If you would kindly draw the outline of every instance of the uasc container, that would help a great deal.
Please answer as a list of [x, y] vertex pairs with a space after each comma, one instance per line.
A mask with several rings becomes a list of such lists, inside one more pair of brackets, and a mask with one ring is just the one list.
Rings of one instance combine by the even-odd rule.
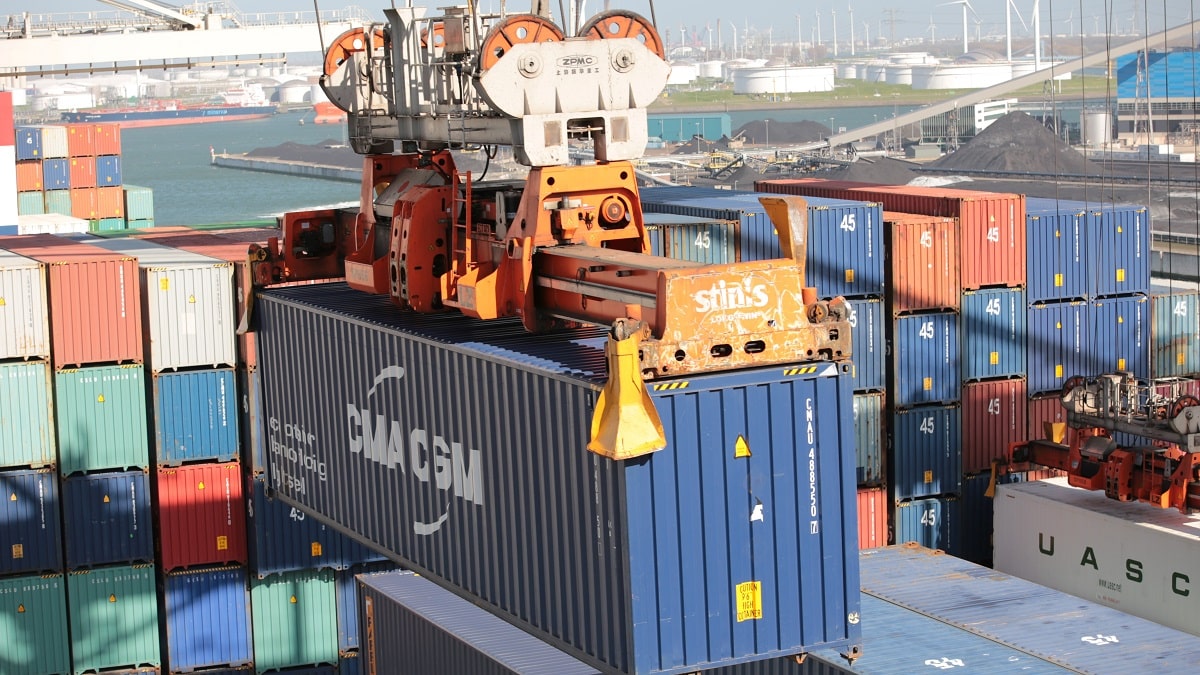
[[196, 464], [158, 470], [156, 504], [161, 566], [166, 571], [212, 564], [247, 563], [245, 506], [238, 462], [214, 464]]
[[933, 403], [957, 401], [960, 395], [960, 383], [959, 314], [939, 311], [935, 313], [907, 315], [895, 318], [893, 324], [892, 382], [890, 388], [896, 406], [903, 407]]
[[[397, 311], [383, 298], [328, 284], [273, 290], [258, 301], [270, 486], [284, 499], [338, 526], [579, 658], [624, 673], [674, 673], [798, 653], [823, 643], [849, 650], [858, 646], [853, 514], [855, 501], [850, 381], [844, 366], [822, 363], [708, 374], [650, 385], [649, 391], [666, 429], [667, 447], [635, 461], [613, 461], [586, 450], [595, 401], [605, 375], [602, 331], [584, 330], [561, 335], [529, 335], [516, 322], [476, 322], [457, 315], [419, 315]], [[329, 383], [300, 399], [294, 394], [302, 376]], [[555, 414], [531, 413], [517, 401], [555, 401]], [[434, 474], [428, 462], [438, 456], [443, 469]]]
[[253, 637], [255, 666], [258, 673], [300, 666], [336, 664], [338, 659], [334, 573], [330, 571], [307, 570], [276, 575], [263, 579], [251, 579], [250, 586], [253, 619]]
[[153, 378], [153, 405], [156, 440], [156, 462], [161, 466], [200, 461], [228, 462], [239, 459], [240, 438], [238, 426], [238, 401], [234, 368], [213, 369], [206, 369], [154, 374]]
[[101, 473], [68, 477], [62, 481], [66, 565], [69, 570], [113, 564], [149, 563], [154, 561], [154, 544], [149, 479], [146, 470], [125, 472]]
[[141, 365], [121, 365], [59, 370], [54, 376], [60, 468], [63, 475], [86, 472], [147, 468], [150, 462], [145, 375]]
[[899, 314], [927, 310], [957, 310], [960, 305], [960, 281], [957, 221], [951, 218], [885, 211], [883, 215], [886, 239], [886, 265], [889, 272], [887, 285], [892, 313]]
[[0, 472], [0, 563], [0, 575], [24, 575], [43, 572], [56, 572], [62, 570], [62, 559], [59, 486], [56, 476], [52, 470], [16, 470]]
[[958, 406], [923, 406], [914, 408], [894, 410], [890, 427], [891, 449], [889, 469], [894, 498], [898, 500], [957, 493], [962, 472], [962, 452], [960, 444], [961, 412]]
[[156, 667], [161, 664], [157, 593], [154, 567], [149, 564], [100, 568], [69, 573], [67, 577], [73, 671], [77, 675], [90, 672], [145, 667]]
[[0, 652], [0, 670], [6, 673], [23, 674], [50, 674], [71, 672], [70, 647], [67, 627], [66, 584], [62, 574], [23, 576], [0, 579], [0, 634], [4, 639], [4, 647]]
[[163, 595], [165, 642], [171, 672], [190, 672], [199, 668], [242, 666], [253, 662], [250, 603], [246, 570], [242, 567], [218, 567], [165, 574], [163, 580]]
[[0, 363], [0, 400], [3, 408], [0, 412], [0, 468], [24, 467], [37, 468], [55, 464], [57, 460], [50, 381], [50, 365], [44, 361]]

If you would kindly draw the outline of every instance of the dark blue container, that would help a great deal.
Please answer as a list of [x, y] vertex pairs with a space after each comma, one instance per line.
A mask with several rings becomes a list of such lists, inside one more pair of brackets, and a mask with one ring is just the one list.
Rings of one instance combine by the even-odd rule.
[[739, 225], [734, 221], [664, 213], [645, 213], [643, 218], [650, 243], [650, 254], [676, 259], [711, 264], [723, 264], [736, 262], [737, 244]]
[[85, 474], [65, 478], [62, 485], [63, 495], [66, 568], [72, 570], [110, 564], [150, 563], [154, 561], [154, 543], [148, 475], [146, 471]]
[[1060, 392], [1067, 379], [1072, 377], [1093, 375], [1094, 361], [1092, 355], [1094, 351], [1091, 341], [1091, 317], [1090, 306], [1084, 302], [1038, 304], [1030, 306], [1028, 313], [1026, 346], [1027, 350], [1028, 389], [1030, 395], [1051, 392]]
[[112, 186], [118, 186], [122, 184], [121, 156], [117, 155], [102, 155], [96, 157], [97, 175], [97, 186], [101, 187]]
[[250, 488], [252, 492], [247, 511], [249, 529], [253, 531], [253, 536], [248, 537], [250, 570], [261, 579], [274, 574], [312, 569], [339, 569], [346, 566], [342, 558], [342, 548], [344, 536], [297, 508], [267, 496], [265, 481], [252, 478]]
[[1123, 371], [1131, 372], [1136, 378], [1149, 379], [1150, 326], [1151, 322], [1149, 297], [1143, 295], [1103, 298], [1092, 303], [1090, 333], [1097, 344], [1092, 345], [1093, 359], [1092, 369], [1086, 375]]
[[338, 671], [338, 675], [361, 675], [363, 667], [361, 655], [360, 651], [346, 652], [339, 655]]
[[[957, 555], [978, 564], [992, 566], [993, 498], [986, 495], [987, 490], [992, 481], [991, 473], [981, 473], [964, 477], [962, 484], [962, 507], [964, 516], [970, 519], [970, 525], [962, 528], [960, 535], [960, 548]], [[1025, 482], [1027, 475], [1024, 471], [997, 475], [995, 480], [996, 484], [1009, 484]]]
[[368, 576], [391, 573], [399, 568], [393, 562], [383, 564], [361, 565], [337, 572], [335, 578], [335, 592], [338, 617], [338, 638], [339, 652], [343, 654], [360, 649], [359, 597], [357, 577], [361, 575]]
[[851, 311], [849, 319], [852, 329], [852, 340], [853, 384], [855, 392], [882, 391], [886, 385], [886, 344], [884, 332], [884, 303], [879, 298], [859, 298], [846, 301]]
[[173, 466], [196, 461], [228, 462], [239, 458], [238, 400], [234, 370], [229, 368], [154, 374], [154, 400], [157, 464], [161, 466]]
[[40, 127], [32, 126], [19, 126], [15, 128], [16, 160], [43, 160], [42, 132]]
[[12, 575], [62, 571], [62, 555], [58, 474], [53, 469], [8, 471], [0, 472], [0, 575]]
[[1092, 204], [1089, 209], [1089, 228], [1092, 233], [1089, 237], [1094, 243], [1089, 253], [1089, 277], [1093, 285], [1090, 298], [1150, 292], [1150, 228], [1149, 213], [1146, 207], [1134, 205]]
[[1026, 368], [1026, 334], [1027, 308], [1023, 288], [1000, 288], [964, 292], [961, 300], [962, 377], [964, 381], [1017, 377], [1024, 376]]
[[163, 583], [167, 655], [170, 672], [187, 672], [198, 668], [242, 666], [253, 662], [249, 592], [245, 567], [237, 566], [184, 571], [165, 575]]
[[65, 159], [47, 159], [42, 162], [43, 180], [43, 190], [62, 190], [70, 188], [70, 169], [69, 160]]
[[885, 406], [884, 395], [881, 391], [872, 393], [856, 393], [853, 398], [853, 412], [856, 441], [856, 465], [858, 485], [880, 485], [885, 482], [884, 449], [886, 445], [885, 424]]
[[[961, 547], [962, 530], [966, 526], [962, 521], [962, 501], [956, 496], [943, 496], [897, 502], [895, 510], [895, 544], [914, 542], [931, 549], [940, 549], [952, 555], [958, 555]], [[972, 528], [976, 518], [971, 515]]]
[[890, 428], [891, 468], [893, 495], [897, 501], [959, 492], [962, 473], [961, 422], [960, 408], [956, 406], [927, 406], [894, 411]]
[[1027, 299], [1028, 303], [1085, 299], [1089, 292], [1091, 274], [1087, 265], [1087, 254], [1094, 246], [1089, 236], [1087, 207], [1083, 203], [1050, 199], [1026, 197]]
[[958, 312], [938, 312], [934, 313], [907, 315], [895, 318], [893, 325], [893, 380], [890, 388], [896, 407], [907, 407], [926, 404], [959, 401], [961, 385], [960, 375], [959, 316]]

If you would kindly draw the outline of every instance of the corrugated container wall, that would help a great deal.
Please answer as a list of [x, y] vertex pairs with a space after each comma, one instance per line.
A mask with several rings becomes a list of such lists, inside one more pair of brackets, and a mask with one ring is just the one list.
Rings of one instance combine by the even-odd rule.
[[153, 199], [153, 190], [147, 187], [125, 184], [121, 187], [124, 198], [124, 212], [127, 219], [132, 220], [142, 220], [154, 218]]
[[[369, 578], [376, 576], [390, 574], [399, 568], [396, 564], [388, 562], [355, 567], [340, 571], [335, 574], [335, 591], [338, 617], [337, 621], [339, 653], [343, 655], [359, 649], [362, 644], [360, 633], [359, 610], [360, 601], [358, 577]], [[454, 597], [449, 592], [443, 591], [449, 596]], [[480, 612], [487, 613], [480, 608]]]
[[62, 561], [59, 484], [55, 473], [50, 470], [18, 470], [0, 472], [0, 575], [12, 575], [62, 571]]
[[53, 187], [86, 188], [92, 188], [97, 187], [96, 162], [96, 157], [73, 157], [68, 160], [46, 160], [47, 164], [57, 161], [68, 162], [69, 180], [66, 185], [52, 186]]
[[958, 239], [958, 226], [954, 219], [884, 211], [887, 259], [886, 265], [889, 273], [887, 290], [892, 314], [899, 314], [925, 310], [957, 310], [960, 305], [960, 286]]
[[963, 293], [961, 311], [962, 375], [963, 381], [1024, 376], [1026, 371], [1026, 334], [1027, 308], [1023, 288], [997, 288]]
[[244, 567], [225, 567], [165, 574], [163, 581], [163, 596], [165, 643], [170, 672], [189, 672], [195, 669], [222, 666], [234, 667], [253, 663], [252, 630], [247, 574]]
[[241, 395], [241, 419], [245, 421], [241, 426], [242, 460], [250, 474], [258, 477], [267, 470], [265, 423], [263, 416], [261, 380], [258, 370], [253, 368], [247, 368], [238, 370]]
[[1066, 411], [1061, 401], [1061, 392], [1054, 393], [1030, 397], [1027, 408], [1028, 428], [1028, 439], [1045, 439], [1049, 437], [1046, 433], [1045, 424], [1066, 423]]
[[852, 331], [853, 387], [855, 391], [882, 391], [886, 385], [886, 344], [884, 312], [884, 303], [879, 298], [858, 298], [846, 300], [850, 311], [849, 321]]
[[0, 448], [0, 468], [23, 467], [38, 468], [57, 463], [50, 379], [51, 370], [48, 362], [42, 361], [0, 363]]
[[46, 158], [65, 158], [69, 156], [68, 140], [66, 128], [60, 125], [37, 125], [41, 135], [41, 140], [42, 156]]
[[45, 264], [4, 250], [0, 250], [0, 334], [0, 360], [17, 359], [48, 359], [50, 355], [50, 337], [49, 330]]
[[62, 474], [148, 467], [150, 462], [145, 375], [141, 365], [123, 365], [61, 370], [54, 374], [59, 450], [59, 467]]
[[893, 320], [892, 381], [889, 388], [895, 406], [904, 407], [933, 403], [958, 401], [960, 394], [960, 382], [959, 314], [945, 312], [902, 316]]
[[182, 368], [231, 366], [236, 364], [234, 339], [236, 328], [234, 309], [232, 265], [224, 261], [138, 239], [105, 239], [80, 234], [81, 240], [116, 254], [136, 258], [141, 272], [145, 333], [149, 344], [147, 357], [153, 372]]
[[1200, 372], [1200, 291], [1157, 286], [1151, 290], [1151, 378], [1156, 379], [1167, 377], [1183, 377]]
[[66, 190], [75, 187], [90, 187], [87, 185], [73, 186], [71, 182], [72, 173], [69, 160], [64, 159], [47, 159], [42, 161], [42, 174], [45, 190]]
[[1092, 304], [1090, 333], [1092, 337], [1089, 349], [1093, 355], [1090, 369], [1078, 374], [1088, 375], [1118, 371], [1130, 371], [1135, 377], [1146, 379], [1150, 377], [1149, 359], [1150, 345], [1150, 306], [1148, 297], [1143, 295], [1099, 299]]
[[253, 480], [248, 488], [252, 490], [248, 507], [249, 525], [253, 536], [248, 536], [250, 569], [259, 578], [282, 573], [311, 569], [333, 569], [339, 567], [339, 541], [342, 535], [299, 509], [267, 496], [265, 481]]
[[234, 563], [245, 564], [247, 559], [245, 504], [240, 476], [240, 464], [233, 462], [217, 464], [198, 464], [158, 470], [156, 504], [162, 569], [168, 571], [201, 565]]
[[108, 187], [98, 187], [97, 192], [97, 213], [101, 221], [100, 230], [106, 229], [113, 230], [125, 228], [119, 226], [124, 224], [124, 196], [120, 186], [112, 186]]
[[140, 470], [130, 472], [100, 473], [68, 477], [62, 481], [66, 567], [70, 570], [113, 564], [149, 563], [154, 561], [154, 544], [148, 473]]
[[57, 214], [73, 217], [73, 208], [71, 202], [71, 191], [68, 189], [60, 190], [48, 190], [44, 192], [45, 205], [44, 209], [44, 213], [49, 214]]
[[68, 573], [68, 601], [71, 631], [73, 669], [76, 675], [90, 672], [160, 665], [160, 640], [155, 573], [154, 566], [136, 565], [100, 568]]
[[856, 481], [858, 485], [879, 485], [885, 481], [884, 464], [885, 428], [884, 417], [884, 394], [880, 392], [857, 394], [853, 395], [853, 413], [855, 433]]
[[72, 157], [81, 157], [96, 156], [94, 125], [86, 123], [66, 124], [68, 153]]
[[1070, 302], [1033, 305], [1029, 308], [1027, 327], [1027, 353], [1028, 387], [1030, 394], [1060, 391], [1068, 378], [1078, 375], [1089, 375], [1093, 365], [1091, 357], [1090, 311], [1086, 302]]
[[981, 565], [991, 566], [993, 561], [993, 507], [995, 495], [988, 496], [987, 491], [1001, 485], [1024, 482], [1031, 472], [997, 473], [994, 480], [990, 471], [964, 477], [962, 498], [964, 512], [971, 520], [970, 526], [963, 528], [961, 534], [961, 547], [956, 555]]
[[104, 155], [96, 157], [96, 178], [98, 186], [118, 186], [122, 184], [121, 156], [117, 155]]
[[[41, 192], [19, 192], [17, 195], [17, 216], [43, 215], [46, 213], [45, 200], [45, 195]], [[5, 234], [20, 233], [19, 224], [10, 227], [8, 230], [3, 228], [7, 226], [0, 226], [0, 234]]]
[[888, 511], [887, 490], [883, 487], [860, 487], [857, 493], [858, 497], [859, 549], [866, 549], [888, 545]]
[[18, 160], [15, 165], [16, 177], [16, 184], [18, 192], [41, 192], [45, 189], [41, 162], [37, 160]]
[[1088, 295], [1092, 272], [1087, 265], [1088, 253], [1094, 247], [1089, 236], [1087, 210], [1081, 203], [1029, 197], [1026, 204], [1027, 240], [1027, 301], [1031, 303], [1068, 300], [1084, 300]]
[[122, 147], [121, 142], [121, 128], [119, 123], [100, 123], [98, 124], [93, 124], [93, 138], [95, 145], [95, 155], [120, 155]]
[[961, 409], [961, 430], [962, 469], [966, 474], [990, 470], [992, 460], [1004, 460], [1010, 443], [1028, 440], [1028, 424], [1027, 417], [1028, 401], [1026, 380], [1022, 378], [968, 383], [963, 386]]
[[174, 465], [203, 460], [225, 462], [239, 459], [238, 400], [234, 368], [208, 369], [156, 374], [152, 376], [153, 386], [154, 427], [156, 435], [156, 463], [160, 465]]
[[0, 238], [0, 247], [49, 264], [49, 301], [53, 359], [56, 369], [101, 363], [124, 362], [141, 362], [142, 355], [141, 299], [137, 289], [137, 265], [133, 258], [113, 254], [102, 249], [51, 235], [28, 235]]
[[1089, 205], [1089, 226], [1095, 233], [1091, 238], [1094, 242], [1094, 247], [1089, 256], [1092, 287], [1091, 297], [1095, 297], [1148, 292], [1150, 284], [1150, 232], [1149, 211], [1143, 206], [1105, 204], [1101, 206]]
[[961, 415], [958, 406], [926, 406], [893, 411], [891, 428], [890, 461], [891, 484], [894, 498], [900, 500], [954, 493], [958, 492], [962, 471], [962, 454], [960, 445]]
[[253, 619], [253, 637], [255, 666], [258, 673], [298, 666], [336, 664], [338, 656], [334, 575], [332, 571], [301, 571], [272, 576], [266, 579], [251, 579], [250, 586]]
[[645, 213], [643, 219], [646, 225], [651, 254], [679, 260], [685, 260], [710, 264], [725, 264], [737, 261], [739, 224], [735, 221], [658, 213]]
[[39, 127], [29, 126], [20, 126], [15, 129], [16, 152], [18, 160], [39, 160], [43, 159], [42, 143], [42, 135]]
[[942, 496], [898, 502], [894, 514], [895, 544], [901, 544], [913, 542], [929, 548], [942, 550], [957, 555], [962, 537], [962, 501], [956, 496]]
[[67, 625], [66, 584], [62, 574], [15, 577], [0, 579], [0, 636], [4, 641], [4, 649], [0, 651], [0, 672], [22, 675], [48, 675], [70, 672], [71, 664]]
[[99, 218], [98, 201], [98, 195], [95, 187], [89, 187], [77, 188], [73, 187], [70, 189], [71, 197], [71, 215], [75, 217], [87, 220], [95, 220]]
[[[863, 592], [891, 603], [910, 608], [943, 623], [968, 629], [973, 633], [1080, 673], [1191, 672], [1200, 660], [1200, 638], [1137, 617], [947, 555], [912, 548], [896, 547], [862, 553]], [[1088, 569], [1077, 564], [1084, 552], [1076, 550], [1067, 555], [1077, 569]], [[1122, 579], [1121, 562], [1115, 563], [1112, 575]], [[1120, 542], [1118, 537], [1109, 537], [1109, 542]]]
[[[626, 673], [678, 672], [801, 651], [816, 644], [857, 645], [855, 571], [856, 532], [848, 517], [855, 507], [850, 376], [833, 363], [709, 374], [650, 388], [666, 429], [667, 447], [646, 458], [618, 463], [585, 450], [592, 413], [605, 368], [602, 331], [585, 330], [563, 335], [530, 336], [516, 321], [474, 322], [456, 315], [419, 315], [397, 311], [388, 300], [334, 284], [283, 289], [263, 295], [258, 302], [265, 416], [270, 431], [269, 484], [287, 500], [348, 529], [409, 565], [486, 604], [568, 652]], [[387, 452], [389, 438], [417, 452], [437, 451], [444, 461], [441, 483], [407, 461], [408, 452]], [[527, 424], [508, 425], [516, 401], [555, 400], [558, 415], [527, 417]], [[302, 376], [330, 382], [302, 399], [294, 396]], [[771, 525], [759, 527], [760, 506]], [[330, 340], [346, 347], [331, 353]]]

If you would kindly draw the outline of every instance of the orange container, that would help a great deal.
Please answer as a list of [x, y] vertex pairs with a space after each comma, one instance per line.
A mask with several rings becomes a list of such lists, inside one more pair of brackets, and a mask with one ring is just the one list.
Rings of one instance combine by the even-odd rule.
[[1026, 379], [1011, 379], [965, 383], [962, 388], [961, 419], [961, 443], [963, 473], [972, 474], [989, 470], [993, 459], [1004, 460], [1010, 444], [1027, 440], [1028, 428], [1027, 417], [1028, 407]]
[[43, 191], [43, 181], [42, 160], [22, 160], [16, 162], [16, 183], [18, 192]]
[[87, 187], [85, 188], [73, 188], [70, 190], [71, 194], [72, 216], [87, 220], [99, 220], [97, 201], [97, 188], [93, 187]]
[[141, 363], [143, 355], [141, 300], [137, 262], [135, 258], [112, 253], [104, 249], [48, 234], [0, 237], [0, 247], [47, 264], [49, 280], [49, 299], [51, 334], [51, 354], [54, 367], [60, 369], [111, 363]]
[[98, 218], [113, 218], [124, 217], [124, 199], [123, 188], [119, 186], [113, 186], [109, 187], [100, 187], [96, 189], [96, 203]]
[[955, 219], [884, 211], [883, 215], [889, 271], [888, 288], [891, 294], [891, 308], [894, 316], [920, 310], [958, 310], [961, 303], [958, 240], [958, 225]]
[[96, 155], [95, 148], [94, 128], [96, 124], [82, 123], [67, 124], [67, 145], [69, 157], [84, 157]]
[[97, 183], [97, 171], [96, 158], [93, 156], [73, 156], [68, 160], [69, 164], [70, 187], [75, 188], [85, 188], [96, 187]]
[[882, 487], [860, 487], [857, 492], [857, 500], [859, 543], [860, 550], [882, 547], [888, 545], [888, 535], [887, 496], [886, 489]]
[[196, 464], [158, 470], [155, 497], [163, 571], [169, 571], [203, 565], [228, 563], [247, 564], [247, 548], [245, 501], [243, 497], [240, 465], [236, 462]]
[[119, 155], [121, 152], [121, 145], [120, 126], [116, 123], [95, 123], [91, 124], [93, 141], [95, 148], [95, 155]]

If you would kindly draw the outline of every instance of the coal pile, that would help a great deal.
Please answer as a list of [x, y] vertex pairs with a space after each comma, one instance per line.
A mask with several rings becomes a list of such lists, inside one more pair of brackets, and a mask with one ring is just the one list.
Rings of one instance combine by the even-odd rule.
[[875, 158], [861, 158], [849, 165], [823, 173], [819, 177], [833, 180], [883, 184], [888, 185], [904, 185], [918, 177], [918, 173], [912, 169], [914, 165], [906, 161], [883, 157]]
[[825, 125], [817, 122], [806, 120], [795, 122], [782, 122], [771, 119], [748, 122], [735, 131], [734, 137], [742, 135], [747, 143], [756, 144], [786, 145], [803, 143], [822, 140], [828, 138], [832, 133], [831, 129]]
[[1000, 118], [960, 149], [929, 164], [930, 168], [962, 170], [982, 170], [1084, 175], [1100, 174], [1099, 168], [1065, 143], [1039, 121], [1022, 112], [1012, 112]]

